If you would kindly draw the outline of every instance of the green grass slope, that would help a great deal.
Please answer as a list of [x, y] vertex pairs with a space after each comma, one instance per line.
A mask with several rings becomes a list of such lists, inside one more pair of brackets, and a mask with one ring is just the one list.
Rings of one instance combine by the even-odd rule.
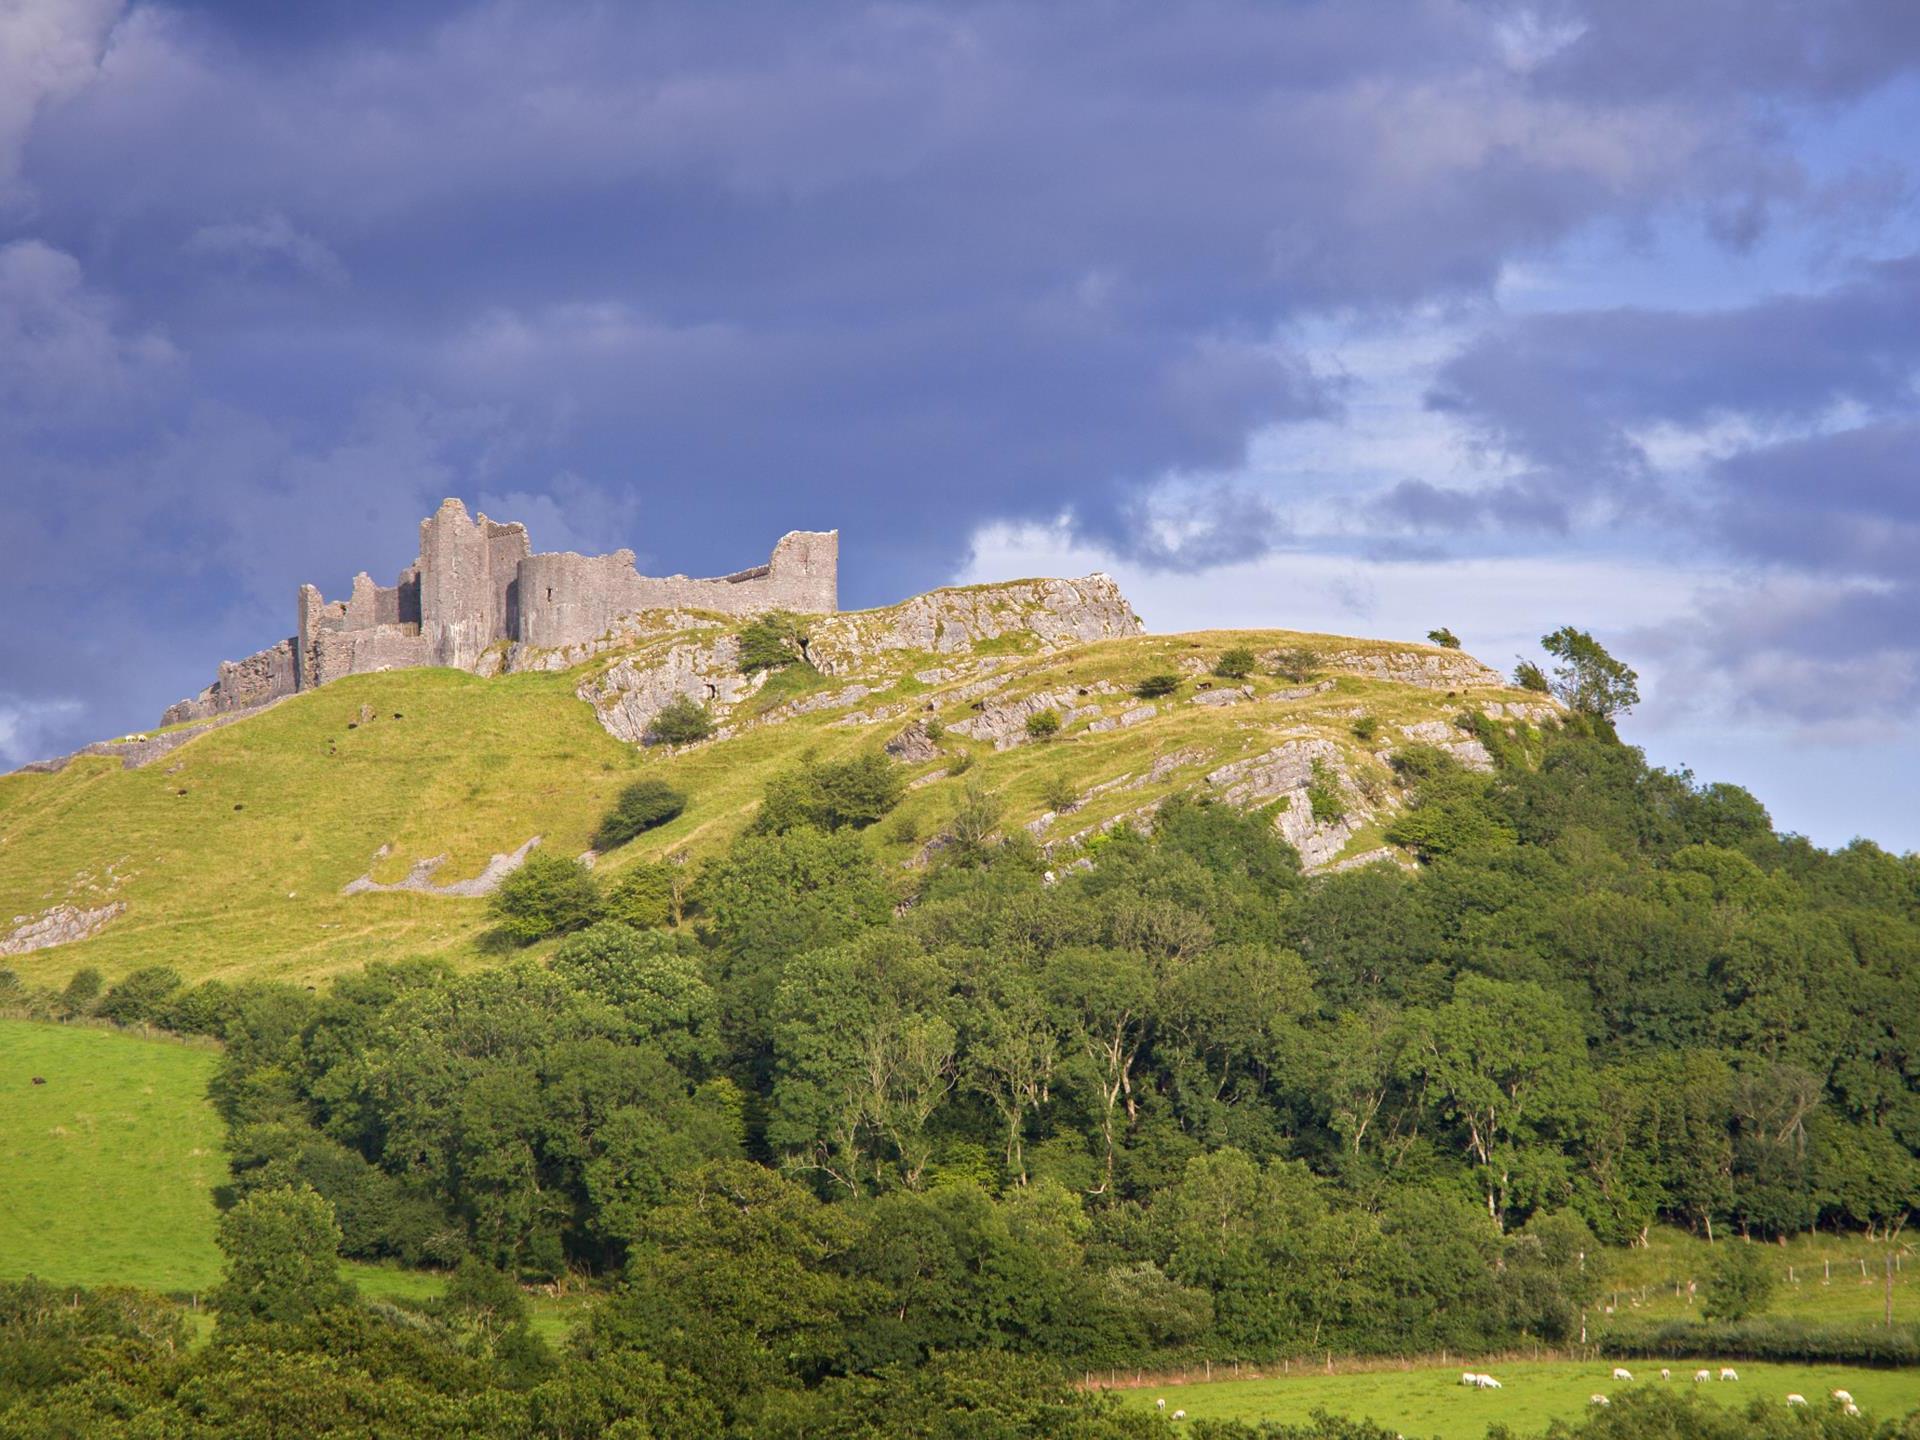
[[[1615, 1396], [1632, 1389], [1663, 1385], [1723, 1406], [1745, 1406], [1760, 1397], [1781, 1404], [1788, 1393], [1800, 1393], [1813, 1405], [1831, 1405], [1830, 1391], [1846, 1388], [1869, 1416], [1898, 1418], [1920, 1406], [1920, 1371], [1739, 1363], [1739, 1382], [1694, 1384], [1689, 1378], [1695, 1365], [1672, 1361], [1673, 1380], [1659, 1381], [1659, 1363], [1632, 1362], [1633, 1383], [1611, 1380], [1611, 1361], [1493, 1363], [1373, 1370], [1327, 1375], [1311, 1371], [1281, 1378], [1143, 1387], [1126, 1392], [1126, 1403], [1147, 1409], [1164, 1397], [1168, 1414], [1183, 1408], [1189, 1419], [1306, 1422], [1315, 1409], [1375, 1422], [1408, 1435], [1443, 1440], [1481, 1440], [1490, 1425], [1504, 1424], [1523, 1434], [1537, 1433], [1554, 1419], [1573, 1420], [1588, 1408], [1592, 1394]], [[1487, 1370], [1503, 1384], [1499, 1391], [1474, 1390], [1458, 1384], [1462, 1368]]]
[[227, 1178], [223, 1128], [205, 1096], [206, 1081], [218, 1058], [213, 1050], [97, 1029], [0, 1019], [0, 1277], [34, 1274], [61, 1284], [131, 1283], [166, 1291], [202, 1291], [221, 1276], [212, 1188]]
[[[691, 796], [685, 815], [604, 861], [610, 870], [675, 851], [696, 860], [722, 846], [749, 821], [770, 776], [808, 756], [835, 758], [877, 748], [915, 718], [946, 724], [941, 756], [915, 767], [900, 812], [866, 834], [883, 859], [905, 866], [950, 818], [967, 783], [983, 783], [1006, 797], [1006, 825], [1035, 825], [1042, 841], [1069, 841], [1199, 783], [1209, 770], [1305, 736], [1332, 740], [1362, 786], [1391, 789], [1380, 755], [1399, 725], [1452, 718], [1471, 705], [1540, 698], [1490, 685], [1452, 693], [1363, 674], [1370, 656], [1442, 656], [1428, 647], [1267, 631], [1133, 637], [1044, 652], [1032, 635], [999, 636], [961, 654], [885, 652], [831, 678], [802, 668], [784, 672], [725, 716], [730, 736], [673, 753], [626, 744], [606, 731], [579, 692], [624, 659], [642, 664], [671, 644], [711, 640], [711, 628], [646, 640], [568, 671], [487, 678], [430, 668], [350, 677], [200, 736], [149, 767], [125, 771], [114, 758], [84, 757], [58, 772], [0, 776], [0, 927], [60, 904], [126, 907], [92, 939], [0, 959], [29, 982], [58, 984], [83, 965], [112, 978], [143, 965], [170, 964], [188, 979], [261, 977], [313, 984], [371, 960], [437, 953], [459, 964], [483, 962], [484, 901], [405, 893], [340, 894], [360, 874], [395, 882], [418, 860], [445, 855], [436, 883], [468, 878], [535, 835], [563, 854], [580, 854], [618, 787], [639, 775], [661, 776]], [[1184, 685], [1146, 721], [1096, 732], [1091, 714], [1069, 724], [1053, 742], [1005, 748], [952, 733], [988, 706], [1062, 693], [1110, 718], [1138, 704], [1127, 692], [1149, 673], [1179, 670]], [[1236, 643], [1261, 651], [1311, 648], [1325, 661], [1320, 689], [1258, 673], [1244, 703], [1198, 705], [1211, 659]], [[1362, 713], [1381, 721], [1383, 738], [1366, 745], [1352, 731]], [[1351, 836], [1349, 854], [1380, 844], [1377, 823]], [[1064, 786], [1077, 798], [1070, 812], [1045, 823]]]

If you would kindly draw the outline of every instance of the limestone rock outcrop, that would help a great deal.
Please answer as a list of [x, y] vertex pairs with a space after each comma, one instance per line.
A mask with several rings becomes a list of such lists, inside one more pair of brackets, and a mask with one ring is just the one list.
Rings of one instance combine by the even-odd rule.
[[[1297, 850], [1306, 869], [1315, 871], [1333, 861], [1372, 813], [1367, 800], [1353, 780], [1337, 745], [1324, 738], [1291, 740], [1261, 754], [1216, 768], [1206, 776], [1206, 785], [1224, 801], [1247, 808], [1285, 800], [1274, 819], [1275, 830]], [[1337, 820], [1315, 821], [1310, 789], [1316, 784], [1336, 786], [1343, 814]]]
[[1030, 633], [1041, 651], [1144, 633], [1144, 627], [1112, 577], [1098, 573], [1076, 579], [1042, 579], [932, 591], [885, 610], [836, 615], [813, 626], [808, 645], [808, 659], [825, 674], [846, 674], [889, 652], [916, 651], [940, 654], [969, 651], [981, 642]]
[[1442, 690], [1505, 686], [1505, 680], [1498, 672], [1459, 650], [1408, 648], [1373, 651], [1351, 651], [1325, 655], [1324, 662], [1329, 668], [1410, 686]]
[[[436, 884], [433, 877], [449, 858], [444, 854], [417, 861], [402, 880], [388, 883], [374, 882], [370, 871], [342, 886], [341, 895], [368, 893], [416, 893], [449, 898], [478, 898], [492, 894], [509, 875], [521, 867], [542, 838], [536, 834], [511, 852], [493, 855], [480, 874], [465, 880]], [[384, 858], [389, 851], [384, 845], [375, 860]]]
[[651, 720], [671, 701], [684, 696], [721, 712], [756, 692], [766, 681], [767, 671], [748, 676], [738, 673], [738, 639], [730, 635], [710, 641], [691, 641], [670, 645], [662, 654], [626, 656], [580, 684], [576, 693], [593, 706], [601, 725], [618, 738], [634, 744], [642, 743]]
[[116, 901], [102, 906], [84, 909], [69, 903], [56, 905], [36, 916], [15, 916], [12, 932], [0, 937], [0, 956], [17, 955], [89, 938], [125, 909], [124, 903]]

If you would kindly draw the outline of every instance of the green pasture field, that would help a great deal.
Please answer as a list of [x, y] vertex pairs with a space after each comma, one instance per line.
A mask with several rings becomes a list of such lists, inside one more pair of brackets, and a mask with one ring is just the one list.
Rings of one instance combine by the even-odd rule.
[[[0, 1280], [32, 1275], [62, 1285], [126, 1284], [191, 1297], [209, 1290], [222, 1276], [212, 1189], [227, 1178], [223, 1128], [206, 1097], [206, 1083], [219, 1055], [213, 1048], [139, 1036], [125, 1031], [0, 1018]], [[348, 1262], [342, 1270], [369, 1299], [418, 1302], [437, 1296], [445, 1284], [441, 1274]], [[528, 1293], [534, 1329], [556, 1344], [584, 1313], [591, 1296], [577, 1291], [563, 1296]]]
[[205, 1097], [207, 1079], [218, 1060], [217, 1051], [172, 1041], [150, 1040], [111, 1030], [0, 1019], [0, 1277], [38, 1276], [51, 1282], [89, 1285], [132, 1284], [167, 1292], [200, 1292], [218, 1282], [221, 1272], [212, 1189], [226, 1178], [223, 1126]]
[[[1883, 1319], [1886, 1261], [1893, 1257], [1893, 1313], [1896, 1323], [1920, 1321], [1920, 1250], [1911, 1234], [1890, 1241], [1817, 1232], [1795, 1236], [1784, 1243], [1756, 1242], [1779, 1282], [1766, 1314], [1825, 1324], [1872, 1322]], [[1600, 1313], [1590, 1316], [1591, 1328], [1601, 1337], [1614, 1321], [1635, 1326], [1698, 1318], [1715, 1253], [1725, 1245], [1750, 1243], [1735, 1236], [1721, 1235], [1712, 1243], [1678, 1230], [1655, 1229], [1645, 1246], [1607, 1252], [1603, 1262], [1606, 1279]], [[1688, 1280], [1699, 1282], [1690, 1305], [1685, 1291]]]
[[[1681, 1388], [1709, 1403], [1744, 1406], [1758, 1397], [1781, 1403], [1788, 1393], [1801, 1393], [1813, 1405], [1831, 1405], [1830, 1391], [1845, 1388], [1868, 1415], [1895, 1418], [1920, 1408], [1920, 1369], [1880, 1370], [1851, 1367], [1736, 1363], [1740, 1381], [1693, 1384], [1689, 1378], [1701, 1362], [1671, 1361], [1672, 1381], [1659, 1381], [1659, 1363], [1628, 1362], [1634, 1382], [1610, 1380], [1612, 1362], [1600, 1361], [1488, 1363], [1332, 1374], [1306, 1373], [1283, 1378], [1151, 1386], [1126, 1391], [1124, 1403], [1149, 1408], [1164, 1397], [1166, 1415], [1183, 1408], [1188, 1419], [1302, 1422], [1316, 1409], [1382, 1424], [1414, 1440], [1481, 1440], [1489, 1426], [1500, 1422], [1523, 1434], [1539, 1431], [1554, 1419], [1576, 1419], [1589, 1405], [1589, 1396], [1665, 1384]], [[1462, 1369], [1486, 1370], [1503, 1384], [1499, 1391], [1472, 1390], [1459, 1384]]]

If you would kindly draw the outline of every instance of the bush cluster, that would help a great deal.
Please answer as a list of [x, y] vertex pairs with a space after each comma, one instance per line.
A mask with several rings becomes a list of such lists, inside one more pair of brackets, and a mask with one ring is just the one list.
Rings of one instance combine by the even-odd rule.
[[616, 848], [648, 830], [666, 823], [679, 816], [685, 809], [686, 797], [663, 781], [648, 779], [634, 782], [622, 788], [613, 807], [602, 820], [593, 837], [593, 848], [603, 852]]

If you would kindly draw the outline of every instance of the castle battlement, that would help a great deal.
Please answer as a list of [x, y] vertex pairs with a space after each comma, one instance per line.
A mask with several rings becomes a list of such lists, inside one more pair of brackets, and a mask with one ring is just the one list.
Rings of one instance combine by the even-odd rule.
[[419, 557], [389, 586], [379, 586], [364, 572], [355, 577], [348, 599], [328, 602], [312, 584], [298, 588], [295, 635], [242, 661], [222, 662], [217, 680], [199, 695], [167, 709], [163, 725], [244, 709], [354, 673], [420, 666], [476, 669], [490, 649], [503, 642], [545, 651], [586, 643], [606, 633], [623, 616], [654, 609], [698, 609], [743, 616], [779, 610], [813, 614], [837, 613], [838, 532], [791, 532], [781, 538], [767, 563], [718, 578], [641, 576], [631, 549], [593, 557], [567, 552], [533, 553], [525, 525], [469, 515], [461, 501], [451, 497], [421, 523]]

